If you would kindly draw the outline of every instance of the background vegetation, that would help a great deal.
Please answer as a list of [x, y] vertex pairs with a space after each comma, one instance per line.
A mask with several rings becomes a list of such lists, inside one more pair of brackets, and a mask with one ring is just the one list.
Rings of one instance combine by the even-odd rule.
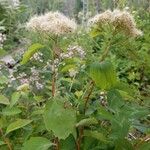
[[[51, 149], [64, 150], [148, 150], [150, 146], [150, 53], [150, 4], [149, 0], [22, 0], [18, 1], [12, 0], [0, 0], [0, 150], [32, 150], [36, 149], [47, 150]], [[48, 39], [43, 35], [26, 30], [26, 22], [35, 15], [40, 15], [50, 11], [59, 11], [69, 17], [74, 19], [78, 24], [78, 29], [76, 33]], [[103, 26], [102, 29], [94, 29], [88, 30], [88, 19], [95, 15], [103, 12], [108, 9], [113, 10], [117, 9], [126, 10], [132, 14], [139, 29], [143, 32], [142, 36], [134, 38], [119, 32], [115, 36], [111, 26]], [[69, 50], [74, 52], [70, 59], [68, 55]]]

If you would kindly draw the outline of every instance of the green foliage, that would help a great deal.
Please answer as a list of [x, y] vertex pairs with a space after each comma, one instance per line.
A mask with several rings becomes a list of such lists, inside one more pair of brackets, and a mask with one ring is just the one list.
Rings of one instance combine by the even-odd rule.
[[48, 139], [41, 137], [31, 137], [30, 139], [23, 144], [23, 146], [22, 150], [26, 150], [30, 149], [31, 150], [36, 150], [34, 149], [38, 150], [42, 150], [40, 149], [44, 150], [48, 150], [50, 146], [51, 147], [53, 145]]
[[10, 103], [8, 98], [3, 95], [0, 95], [0, 104], [9, 105]]
[[30, 58], [40, 49], [44, 47], [44, 46], [38, 43], [34, 43], [36, 44], [31, 45], [25, 53], [24, 52], [23, 58], [21, 62], [22, 65], [27, 63], [28, 61], [29, 63]]
[[[46, 105], [46, 109], [44, 113], [44, 120], [46, 127], [48, 131], [53, 131], [54, 135], [60, 139], [66, 139], [69, 135], [74, 133], [75, 129], [76, 117], [75, 111], [71, 108], [65, 108], [65, 104], [62, 100], [54, 99], [55, 100], [52, 100]], [[63, 125], [62, 123], [63, 121]]]
[[[8, 39], [4, 45], [4, 50], [0, 49], [0, 58], [7, 54], [8, 49], [18, 47], [25, 49], [29, 47], [23, 54], [18, 54], [18, 51], [12, 54], [16, 62], [11, 64], [0, 61], [0, 150], [14, 149], [15, 150], [40, 150], [49, 150], [53, 149], [68, 150], [73, 150], [77, 149], [86, 150], [147, 150], [149, 147], [149, 122], [150, 88], [149, 84], [150, 80], [150, 74], [149, 43], [150, 39], [149, 32], [150, 28], [149, 21], [149, 13], [142, 8], [134, 12], [137, 24], [143, 31], [143, 36], [135, 38], [131, 38], [119, 32], [113, 32], [114, 28], [108, 24], [100, 29], [96, 26], [89, 31], [86, 27], [79, 26], [77, 33], [52, 38], [30, 32], [29, 35], [23, 28], [24, 24], [32, 14], [42, 14], [48, 10], [61, 10], [73, 1], [68, 1], [28, 0], [30, 1], [21, 0], [21, 5], [18, 9], [14, 10], [0, 5], [0, 31], [7, 34]], [[78, 0], [75, 15], [78, 22], [81, 22], [82, 14], [82, 2]], [[110, 7], [113, 9], [116, 5], [113, 1], [101, 0], [101, 10]], [[126, 5], [133, 4], [133, 10], [139, 5], [139, 1], [130, 2], [123, 0], [116, 4], [121, 8]], [[96, 8], [93, 8], [95, 1], [90, 1], [88, 8], [93, 14]], [[19, 43], [24, 35], [24, 40], [30, 43]]]
[[13, 131], [23, 127], [31, 123], [33, 121], [24, 119], [20, 119], [16, 121], [11, 123], [7, 128], [6, 130], [6, 134], [7, 134]]
[[90, 67], [89, 72], [90, 77], [94, 80], [95, 84], [100, 88], [104, 90], [105, 89], [109, 89], [116, 85], [117, 81], [117, 79], [116, 74], [112, 65], [109, 61], [104, 61], [106, 62], [97, 63], [99, 62], [93, 63], [92, 63]]

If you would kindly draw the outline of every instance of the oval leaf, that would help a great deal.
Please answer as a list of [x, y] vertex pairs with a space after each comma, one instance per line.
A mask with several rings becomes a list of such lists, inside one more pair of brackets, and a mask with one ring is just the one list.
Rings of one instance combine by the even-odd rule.
[[32, 121], [33, 120], [20, 119], [12, 123], [7, 127], [6, 134], [7, 134], [13, 131], [23, 127], [31, 123]]
[[34, 43], [36, 44], [31, 45], [28, 50], [24, 53], [23, 58], [21, 62], [22, 65], [27, 63], [34, 54], [40, 49], [44, 47], [44, 45], [38, 43]]

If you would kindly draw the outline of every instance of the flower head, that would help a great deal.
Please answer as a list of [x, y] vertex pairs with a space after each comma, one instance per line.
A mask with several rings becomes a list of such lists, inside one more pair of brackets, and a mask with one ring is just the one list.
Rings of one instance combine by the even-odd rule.
[[109, 10], [106, 11], [100, 14], [98, 14], [94, 17], [89, 20], [89, 25], [99, 24], [100, 26], [100, 24], [109, 23], [111, 22], [112, 14], [113, 13]]
[[116, 31], [122, 31], [127, 35], [129, 35], [135, 37], [143, 34], [142, 33], [142, 32], [136, 28], [136, 24], [134, 19], [132, 15], [128, 12], [126, 10], [122, 11], [117, 9], [112, 12], [113, 11], [108, 10], [102, 13], [97, 15], [93, 18], [89, 20], [90, 27], [91, 26], [93, 26], [95, 24], [100, 25], [109, 24], [113, 25]]
[[58, 12], [49, 12], [44, 15], [38, 16], [36, 16], [32, 17], [27, 24], [27, 29], [37, 32], [40, 32], [48, 34], [59, 35], [57, 36], [72, 32], [74, 32], [77, 26], [75, 22], [72, 20], [71, 20], [62, 14]]

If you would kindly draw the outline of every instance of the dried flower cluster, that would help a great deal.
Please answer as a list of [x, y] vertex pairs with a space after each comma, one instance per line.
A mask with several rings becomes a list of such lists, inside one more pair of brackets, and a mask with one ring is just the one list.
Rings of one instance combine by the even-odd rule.
[[3, 44], [6, 39], [6, 35], [1, 33], [0, 34], [0, 49], [4, 48], [3, 47]]
[[136, 28], [136, 26], [133, 16], [128, 12], [126, 10], [122, 11], [118, 10], [114, 10], [113, 12], [109, 10], [108, 10], [104, 12], [95, 16], [95, 17], [89, 20], [89, 25], [92, 26], [96, 24], [100, 26], [104, 24], [109, 24], [113, 25], [116, 30], [122, 31], [127, 35], [129, 35], [135, 37], [142, 35], [142, 32]]
[[27, 24], [27, 29], [37, 32], [43, 33], [51, 35], [57, 35], [59, 36], [67, 33], [74, 32], [77, 26], [75, 22], [72, 20], [71, 20], [62, 14], [58, 12], [49, 12], [44, 15], [38, 16], [36, 16], [32, 17]]

